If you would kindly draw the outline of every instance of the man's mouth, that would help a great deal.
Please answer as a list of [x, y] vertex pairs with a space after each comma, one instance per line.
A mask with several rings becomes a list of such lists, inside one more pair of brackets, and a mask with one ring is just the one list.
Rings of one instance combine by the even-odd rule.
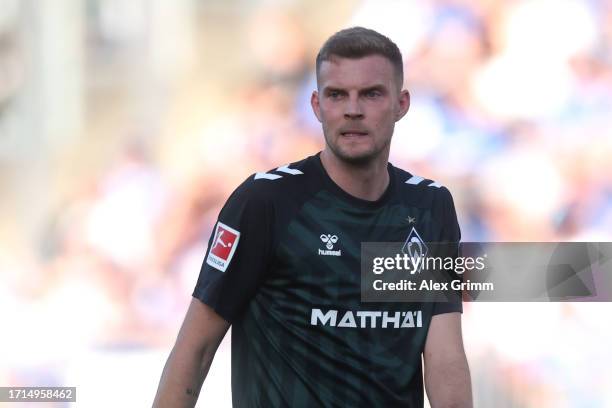
[[342, 131], [339, 133], [343, 136], [352, 137], [366, 136], [368, 133], [368, 132], [357, 130], [348, 130], [346, 131]]

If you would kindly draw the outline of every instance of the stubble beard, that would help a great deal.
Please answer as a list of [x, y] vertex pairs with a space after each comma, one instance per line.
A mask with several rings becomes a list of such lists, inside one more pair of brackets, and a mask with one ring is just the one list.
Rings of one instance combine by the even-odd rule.
[[336, 143], [330, 140], [326, 132], [324, 132], [326, 143], [333, 155], [346, 164], [355, 167], [366, 167], [380, 157], [389, 146], [392, 139], [390, 139], [380, 146], [375, 145], [369, 150], [353, 155], [345, 151]]

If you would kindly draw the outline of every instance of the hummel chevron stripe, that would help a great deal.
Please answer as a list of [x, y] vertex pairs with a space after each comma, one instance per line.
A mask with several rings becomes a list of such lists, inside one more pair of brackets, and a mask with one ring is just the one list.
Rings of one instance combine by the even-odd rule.
[[289, 168], [288, 165], [284, 165], [277, 168], [276, 171], [278, 171], [293, 175], [296, 175], [303, 174], [303, 172], [299, 170]]
[[424, 180], [424, 178], [419, 176], [413, 176], [404, 183], [409, 184], [416, 185], [419, 183]]
[[[405, 184], [417, 185], [424, 180], [424, 178], [419, 176], [414, 175], [404, 183], [407, 183]], [[427, 186], [438, 188], [443, 187], [437, 182], [433, 182], [433, 181]]]
[[[284, 176], [271, 173], [257, 172], [254, 177], [255, 180], [262, 179], [272, 180], [276, 180], [281, 178]], [[299, 170], [288, 167], [288, 165], [284, 165], [279, 167], [275, 170], [281, 172], [291, 175], [299, 175], [304, 173]]]
[[261, 179], [275, 180], [283, 177], [280, 175], [272, 174], [261, 172], [257, 172], [255, 175], [254, 179], [256, 180]]

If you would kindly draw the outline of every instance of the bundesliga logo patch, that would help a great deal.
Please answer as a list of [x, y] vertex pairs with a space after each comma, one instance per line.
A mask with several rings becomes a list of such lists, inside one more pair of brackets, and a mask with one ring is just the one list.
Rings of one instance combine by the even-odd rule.
[[240, 235], [240, 232], [220, 222], [217, 222], [216, 228], [210, 251], [206, 260], [207, 264], [217, 269], [222, 272], [225, 272], [237, 247]]

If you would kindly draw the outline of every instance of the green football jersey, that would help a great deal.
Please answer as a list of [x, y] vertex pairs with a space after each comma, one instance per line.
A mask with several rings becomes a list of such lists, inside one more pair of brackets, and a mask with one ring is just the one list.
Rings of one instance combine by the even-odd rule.
[[388, 165], [390, 181], [387, 189], [378, 201], [367, 201], [351, 196], [334, 183], [324, 170], [318, 153], [301, 161], [250, 177], [234, 191], [223, 208], [210, 238], [208, 248], [193, 295], [209, 306], [232, 325], [232, 398], [234, 407], [422, 407], [424, 396], [421, 358], [432, 316], [436, 314], [462, 311], [461, 301], [441, 303], [361, 302], [360, 254], [362, 242], [405, 242], [413, 228], [425, 242], [460, 242], [460, 232], [452, 198], [448, 190], [439, 184]]

